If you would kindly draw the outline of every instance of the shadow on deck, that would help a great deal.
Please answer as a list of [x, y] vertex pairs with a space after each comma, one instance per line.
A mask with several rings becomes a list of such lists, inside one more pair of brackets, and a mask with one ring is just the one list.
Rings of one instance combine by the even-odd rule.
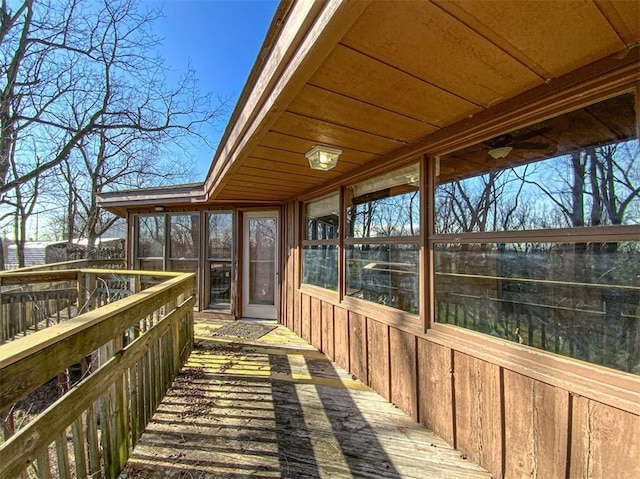
[[409, 417], [283, 326], [278, 327], [257, 340], [228, 336], [214, 336], [214, 331], [226, 322], [206, 320], [195, 325], [195, 349], [136, 446], [121, 478], [231, 478], [250, 477], [273, 478], [355, 477], [362, 478], [491, 478], [488, 473], [463, 457], [432, 432], [417, 424]]

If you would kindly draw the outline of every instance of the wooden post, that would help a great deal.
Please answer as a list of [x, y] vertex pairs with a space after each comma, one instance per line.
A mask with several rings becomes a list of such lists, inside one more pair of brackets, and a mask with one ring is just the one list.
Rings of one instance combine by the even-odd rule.
[[86, 293], [84, 273], [79, 270], [77, 278], [77, 308], [78, 314], [80, 314], [85, 303], [86, 299]]
[[0, 344], [2, 344], [6, 341], [5, 334], [5, 330], [4, 309], [2, 291], [3, 286], [2, 283], [2, 279], [3, 279], [0, 275]]

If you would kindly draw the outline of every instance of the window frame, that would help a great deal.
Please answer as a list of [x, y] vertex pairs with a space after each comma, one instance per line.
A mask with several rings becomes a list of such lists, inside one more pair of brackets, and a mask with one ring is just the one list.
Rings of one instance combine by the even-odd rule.
[[[423, 291], [426, 285], [424, 279], [424, 240], [425, 212], [424, 208], [425, 200], [425, 168], [423, 156], [414, 156], [405, 162], [395, 165], [384, 172], [351, 182], [345, 187], [370, 180], [417, 164], [419, 175], [419, 182], [417, 191], [419, 195], [418, 207], [420, 216], [418, 222], [420, 230], [419, 235], [393, 236], [359, 237], [355, 236], [351, 237], [347, 235], [346, 222], [348, 205], [345, 192], [343, 198], [341, 211], [343, 216], [343, 226], [340, 236], [342, 243], [342, 248], [340, 265], [343, 270], [343, 278], [340, 289], [342, 302], [348, 307], [362, 314], [370, 314], [373, 310], [380, 317], [392, 324], [403, 325], [406, 329], [416, 332], [423, 332], [425, 304]], [[418, 254], [418, 310], [415, 314], [392, 306], [388, 306], [375, 302], [354, 297], [347, 294], [347, 265], [346, 252], [348, 247], [355, 245], [412, 245], [416, 247]]]
[[[235, 285], [236, 271], [235, 256], [236, 246], [236, 214], [232, 208], [216, 210], [206, 210], [203, 212], [204, 232], [204, 239], [201, 250], [203, 258], [204, 276], [203, 280], [206, 288], [206, 292], [205, 305], [206, 309], [211, 309], [217, 312], [233, 314], [235, 307], [237, 293]], [[230, 254], [228, 258], [210, 256], [209, 246], [210, 236], [210, 223], [209, 219], [211, 214], [227, 214], [231, 216], [231, 223], [230, 227], [232, 236]], [[219, 306], [219, 307], [212, 306], [211, 299], [211, 263], [222, 263], [230, 265], [231, 285], [229, 304], [228, 308]]]
[[[134, 215], [135, 234], [134, 255], [134, 267], [140, 270], [140, 266], [143, 261], [153, 260], [162, 262], [162, 271], [166, 271], [167, 263], [167, 215], [164, 213], [150, 213], [146, 214], [142, 213], [138, 213]], [[140, 256], [140, 222], [141, 218], [148, 218], [150, 217], [161, 217], [163, 220], [163, 235], [162, 256]]]
[[[474, 232], [464, 232], [444, 234], [435, 232], [435, 212], [433, 207], [427, 210], [428, 220], [427, 253], [429, 257], [428, 292], [431, 298], [429, 302], [425, 327], [427, 336], [445, 345], [453, 342], [457, 344], [460, 338], [464, 338], [462, 350], [474, 355], [487, 348], [495, 350], [502, 359], [508, 363], [514, 350], [521, 357], [533, 362], [540, 359], [541, 355], [551, 359], [544, 362], [543, 371], [549, 363], [555, 372], [562, 368], [556, 360], [570, 364], [569, 370], [577, 370], [582, 374], [591, 368], [597, 372], [588, 376], [602, 377], [606, 375], [633, 374], [617, 369], [569, 356], [562, 355], [534, 346], [516, 343], [508, 339], [493, 337], [485, 333], [453, 324], [436, 322], [435, 279], [434, 251], [437, 245], [450, 243], [465, 244], [490, 243], [558, 243], [562, 244], [573, 243], [637, 242], [640, 237], [640, 225], [585, 226], [581, 227]], [[635, 94], [636, 126], [640, 121], [640, 87], [626, 87], [598, 96], [589, 96], [588, 100], [556, 112], [546, 118], [556, 118], [568, 113], [629, 93]], [[440, 156], [456, 151], [466, 145], [461, 145], [437, 155], [432, 155], [427, 158], [428, 182], [428, 200], [430, 205], [435, 205], [436, 173]], [[527, 125], [508, 125], [501, 131], [505, 134]], [[528, 126], [539, 122], [541, 118], [532, 118]], [[465, 144], [471, 146], [479, 141]], [[640, 143], [640, 135], [635, 139]]]
[[[327, 194], [309, 200], [302, 203], [300, 217], [302, 218], [300, 236], [300, 271], [299, 275], [298, 288], [302, 290], [310, 287], [312, 291], [327, 295], [333, 300], [341, 298], [342, 259], [342, 240], [344, 228], [343, 199], [343, 193], [342, 189], [332, 191]], [[315, 246], [335, 246], [337, 250], [338, 261], [336, 274], [338, 283], [335, 291], [315, 284], [303, 282], [304, 274], [304, 252], [306, 247], [312, 247]], [[337, 238], [325, 239], [307, 239], [307, 214], [306, 209], [309, 204], [327, 199], [337, 195], [338, 199], [338, 233]]]

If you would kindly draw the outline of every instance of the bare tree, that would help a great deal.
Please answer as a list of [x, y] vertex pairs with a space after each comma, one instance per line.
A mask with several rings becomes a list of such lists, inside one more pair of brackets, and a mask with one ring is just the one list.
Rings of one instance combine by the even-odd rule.
[[[200, 94], [196, 86], [194, 72], [189, 70], [174, 88], [166, 88], [163, 61], [153, 51], [160, 41], [152, 34], [150, 26], [160, 14], [159, 10], [142, 8], [133, 0], [102, 0], [98, 2], [83, 2], [79, 0], [53, 1], [24, 0], [12, 8], [6, 0], [2, 0], [0, 14], [0, 194], [7, 192], [66, 161], [85, 140], [98, 132], [136, 131], [142, 135], [163, 132], [166, 138], [179, 137], [185, 133], [198, 135], [198, 125], [214, 120], [220, 113], [219, 107], [211, 108], [211, 97]], [[21, 175], [7, 180], [12, 160], [32, 167], [23, 169]], [[26, 145], [33, 138], [48, 139]], [[13, 158], [11, 151], [18, 152]]]
[[167, 139], [164, 131], [143, 134], [125, 129], [123, 130], [100, 130], [84, 138], [80, 145], [72, 151], [71, 155], [57, 167], [56, 181], [65, 194], [58, 197], [58, 202], [63, 202], [66, 212], [65, 217], [73, 237], [87, 238], [90, 257], [98, 239], [118, 220], [117, 216], [99, 208], [96, 196], [106, 191], [117, 189], [132, 189], [171, 183], [188, 178], [192, 175], [192, 167], [189, 161], [177, 161], [169, 151], [162, 151], [164, 143], [176, 141], [172, 135]]

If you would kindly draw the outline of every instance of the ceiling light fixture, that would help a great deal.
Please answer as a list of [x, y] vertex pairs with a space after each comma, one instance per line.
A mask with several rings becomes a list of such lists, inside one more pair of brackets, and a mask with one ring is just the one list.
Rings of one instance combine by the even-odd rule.
[[513, 148], [509, 146], [506, 146], [502, 147], [494, 148], [488, 151], [488, 155], [495, 160], [497, 160], [505, 158], [513, 149]]
[[342, 150], [323, 146], [315, 146], [305, 155], [308, 160], [311, 168], [316, 170], [327, 171], [333, 168], [337, 165], [338, 158], [342, 152]]

